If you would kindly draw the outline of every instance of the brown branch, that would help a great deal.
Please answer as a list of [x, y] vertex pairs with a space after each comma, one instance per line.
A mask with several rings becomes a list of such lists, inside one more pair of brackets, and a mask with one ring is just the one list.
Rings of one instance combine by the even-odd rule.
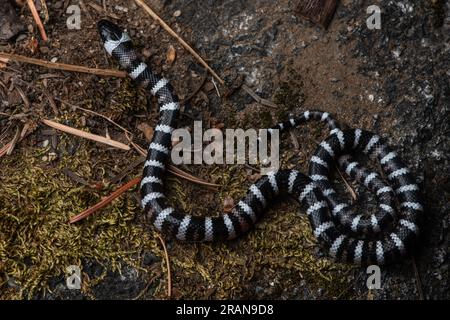
[[123, 78], [127, 76], [126, 72], [117, 70], [103, 69], [91, 68], [82, 66], [51, 62], [19, 55], [0, 52], [0, 60], [1, 60], [7, 63], [11, 60], [13, 61], [30, 64], [41, 66], [46, 68], [73, 72], [86, 73], [101, 76], [109, 76]]
[[36, 23], [41, 34], [42, 39], [46, 42], [48, 41], [47, 35], [46, 34], [45, 29], [42, 23], [36, 8], [33, 0], [28, 0], [27, 3], [29, 8]]
[[101, 136], [93, 134], [77, 129], [46, 119], [40, 121], [48, 126], [61, 131], [94, 141], [108, 145], [114, 147], [127, 151], [131, 149], [129, 146], [117, 141]]
[[137, 177], [127, 183], [115, 191], [110, 195], [92, 207], [74, 217], [69, 220], [69, 223], [72, 224], [81, 220], [91, 215], [97, 211], [103, 208], [113, 201], [115, 199], [131, 188], [140, 183], [141, 179], [140, 177]]
[[212, 75], [215, 78], [223, 85], [226, 83], [220, 78], [217, 74], [205, 61], [194, 49], [190, 46], [162, 19], [142, 0], [134, 0], [140, 6], [154, 19], [161, 25], [164, 30], [165, 30], [171, 35], [188, 51], [193, 55], [195, 59], [207, 69]]

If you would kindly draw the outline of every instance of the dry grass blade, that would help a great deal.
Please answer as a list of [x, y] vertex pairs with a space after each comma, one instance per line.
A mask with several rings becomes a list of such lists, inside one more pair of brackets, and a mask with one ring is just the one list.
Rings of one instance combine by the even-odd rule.
[[166, 247], [165, 242], [162, 237], [158, 234], [156, 234], [156, 235], [160, 241], [163, 247], [164, 252], [165, 256], [166, 265], [167, 271], [167, 295], [169, 300], [171, 297], [171, 286], [172, 288], [171, 279], [171, 275], [170, 262], [168, 252]]
[[67, 126], [50, 120], [45, 119], [40, 122], [55, 129], [87, 139], [101, 143], [120, 149], [127, 151], [131, 149], [129, 146], [120, 142], [101, 136], [85, 132], [84, 131]]
[[143, 0], [134, 0], [140, 6], [154, 19], [171, 35], [187, 50], [193, 55], [196, 60], [200, 62], [212, 75], [215, 78], [223, 85], [226, 83], [220, 78], [217, 74], [205, 61], [197, 52], [178, 35], [171, 27], [152, 10]]
[[60, 63], [56, 63], [38, 59], [28, 57], [15, 54], [0, 52], [0, 61], [6, 62], [13, 61], [41, 66], [51, 69], [66, 71], [84, 73], [96, 75], [101, 76], [107, 76], [118, 77], [123, 78], [127, 76], [126, 72], [121, 71], [117, 70], [103, 69], [91, 68], [82, 66]]

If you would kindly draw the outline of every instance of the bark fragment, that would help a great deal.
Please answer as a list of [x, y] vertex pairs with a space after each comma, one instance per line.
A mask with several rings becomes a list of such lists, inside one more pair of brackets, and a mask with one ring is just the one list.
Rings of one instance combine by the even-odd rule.
[[312, 22], [321, 26], [326, 29], [331, 21], [337, 8], [338, 0], [301, 0], [298, 5], [296, 11], [298, 15]]

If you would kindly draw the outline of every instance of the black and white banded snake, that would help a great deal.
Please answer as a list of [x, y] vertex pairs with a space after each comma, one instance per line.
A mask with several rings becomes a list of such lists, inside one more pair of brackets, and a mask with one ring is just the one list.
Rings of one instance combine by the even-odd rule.
[[[272, 128], [282, 130], [294, 127], [308, 120], [324, 121], [331, 130], [330, 134], [317, 148], [310, 162], [309, 176], [294, 170], [281, 170], [267, 174], [250, 187], [246, 196], [237, 203], [233, 210], [218, 217], [200, 217], [180, 213], [170, 206], [164, 192], [164, 178], [172, 144], [171, 137], [179, 116], [179, 101], [168, 81], [152, 71], [138, 56], [128, 35], [116, 25], [106, 20], [101, 20], [97, 25], [106, 51], [115, 58], [137, 84], [147, 89], [158, 100], [160, 117], [150, 144], [141, 182], [142, 207], [156, 228], [165, 234], [183, 241], [216, 241], [233, 239], [248, 231], [262, 216], [267, 206], [281, 194], [291, 194], [304, 205], [315, 236], [336, 261], [366, 265], [392, 263], [411, 253], [418, 239], [420, 223], [423, 213], [420, 191], [412, 175], [399, 158], [378, 136], [370, 132], [358, 129], [342, 130], [327, 112], [307, 111], [299, 116]], [[350, 206], [340, 201], [328, 178], [331, 169], [336, 162], [347, 175], [364, 185], [377, 196], [379, 203], [378, 213], [369, 215], [355, 213]], [[362, 167], [350, 157], [349, 153], [364, 153], [372, 159], [378, 160], [390, 186], [376, 174]], [[397, 201], [400, 211], [395, 210]]]

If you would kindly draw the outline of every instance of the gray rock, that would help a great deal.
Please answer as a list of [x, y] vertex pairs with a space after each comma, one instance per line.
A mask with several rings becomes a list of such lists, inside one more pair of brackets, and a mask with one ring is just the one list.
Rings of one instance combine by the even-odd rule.
[[16, 36], [21, 32], [25, 30], [24, 26], [19, 20], [19, 18], [9, 1], [5, 1], [0, 7], [0, 40], [6, 41], [10, 40]]

